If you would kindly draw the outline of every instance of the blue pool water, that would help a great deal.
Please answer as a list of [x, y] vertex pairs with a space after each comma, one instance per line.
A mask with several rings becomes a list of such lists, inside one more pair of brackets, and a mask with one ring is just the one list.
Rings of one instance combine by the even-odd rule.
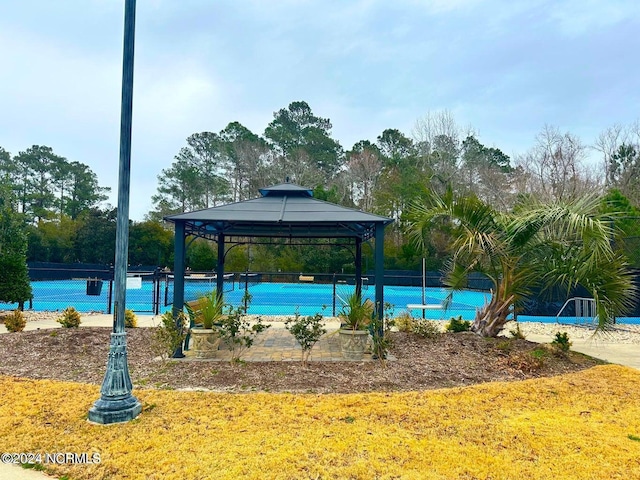
[[[247, 313], [265, 315], [292, 315], [297, 311], [302, 315], [312, 315], [320, 311], [327, 317], [340, 312], [343, 302], [353, 291], [354, 285], [337, 284], [335, 290], [332, 284], [257, 283], [249, 286], [251, 300]], [[109, 281], [104, 281], [100, 295], [87, 295], [87, 280], [32, 281], [33, 296], [32, 308], [37, 311], [59, 311], [71, 305], [81, 312], [97, 311], [107, 313], [109, 300]], [[173, 285], [164, 281], [155, 289], [152, 281], [143, 281], [126, 289], [126, 308], [141, 314], [152, 314], [157, 296], [161, 313], [170, 309], [173, 296]], [[473, 320], [476, 310], [489, 300], [489, 292], [462, 291], [454, 293], [449, 310], [425, 310], [424, 317], [430, 319], [446, 319], [459, 316], [467, 320]], [[396, 314], [407, 309], [408, 304], [423, 304], [421, 287], [386, 286], [384, 290], [384, 301], [393, 305]], [[193, 300], [215, 288], [215, 282], [198, 281], [185, 283], [185, 301]], [[244, 294], [244, 284], [229, 282], [225, 284], [225, 301], [233, 305], [240, 305]], [[426, 288], [424, 302], [428, 304], [441, 304], [448, 294], [448, 290], [441, 288]], [[519, 321], [532, 321], [555, 322], [555, 317], [531, 317], [519, 316]], [[363, 287], [363, 298], [373, 300], [375, 296], [375, 286]], [[640, 324], [640, 318], [619, 318], [618, 322]], [[17, 304], [0, 304], [0, 310], [15, 309]], [[413, 317], [423, 317], [422, 310], [413, 310]], [[567, 319], [570, 324], [574, 319]]]
[[[293, 314], [297, 308], [301, 315], [310, 315], [323, 310], [328, 314], [333, 313], [334, 303], [333, 284], [308, 284], [260, 283], [248, 286], [250, 295], [249, 313], [258, 314]], [[54, 281], [32, 281], [33, 296], [32, 309], [39, 311], [56, 311], [71, 306], [82, 312], [95, 311], [107, 312], [109, 300], [109, 282], [104, 281], [100, 295], [87, 295], [87, 280], [58, 280]], [[152, 311], [155, 295], [159, 294], [161, 311], [169, 310], [173, 297], [173, 285], [161, 282], [159, 290], [154, 291], [152, 281], [144, 281], [136, 288], [127, 288], [126, 298], [127, 308], [143, 313]], [[396, 310], [406, 308], [407, 304], [422, 303], [422, 293], [420, 287], [395, 287], [387, 286], [384, 291], [385, 301], [394, 305]], [[450, 315], [471, 314], [488, 299], [488, 294], [481, 292], [456, 292], [451, 306]], [[186, 282], [185, 287], [185, 301], [193, 300], [215, 288], [215, 282]], [[225, 288], [225, 301], [234, 305], [241, 304], [244, 293], [244, 286], [236, 283]], [[335, 294], [335, 307], [338, 314], [344, 300], [353, 292], [353, 285], [337, 284]], [[441, 303], [448, 293], [443, 289], [429, 288], [426, 292], [425, 303]], [[375, 296], [375, 287], [363, 287], [363, 298], [373, 300]], [[17, 304], [0, 304], [0, 309], [15, 309]]]
[[[248, 312], [258, 314], [278, 314], [278, 310], [288, 313], [294, 313], [297, 307], [301, 315], [311, 315], [323, 310], [321, 306], [325, 306], [324, 315], [334, 314], [333, 285], [311, 284], [276, 284], [262, 283], [249, 288], [252, 298]], [[455, 293], [450, 308], [446, 313], [440, 310], [426, 310], [427, 318], [437, 319], [460, 315], [464, 318], [472, 319], [477, 308], [483, 305], [489, 299], [489, 294], [484, 292], [463, 291]], [[384, 302], [393, 305], [395, 312], [405, 310], [408, 304], [422, 304], [422, 293], [419, 287], [386, 286], [384, 290]], [[427, 288], [425, 296], [425, 304], [441, 304], [447, 295], [447, 290], [439, 288]], [[338, 314], [345, 300], [354, 290], [354, 286], [341, 284], [336, 287], [335, 309]], [[226, 294], [226, 298], [235, 303], [240, 301], [244, 292], [240, 289]], [[370, 286], [363, 289], [363, 299], [375, 300], [375, 286]], [[422, 316], [422, 312], [414, 311], [416, 315]]]

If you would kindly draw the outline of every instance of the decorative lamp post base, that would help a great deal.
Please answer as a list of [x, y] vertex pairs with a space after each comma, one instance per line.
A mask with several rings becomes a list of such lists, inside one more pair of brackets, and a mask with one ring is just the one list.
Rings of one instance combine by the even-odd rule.
[[88, 417], [89, 421], [101, 424], [109, 424], [127, 422], [136, 418], [141, 412], [142, 406], [136, 398], [131, 395], [127, 398], [112, 400], [105, 400], [101, 399], [95, 402], [94, 406], [89, 411]]
[[101, 387], [101, 398], [95, 402], [93, 407], [89, 410], [88, 417], [89, 421], [101, 424], [117, 423], [130, 421], [138, 416], [142, 409], [141, 403], [131, 394], [132, 386], [128, 369], [126, 345], [126, 333], [112, 333], [106, 374]]

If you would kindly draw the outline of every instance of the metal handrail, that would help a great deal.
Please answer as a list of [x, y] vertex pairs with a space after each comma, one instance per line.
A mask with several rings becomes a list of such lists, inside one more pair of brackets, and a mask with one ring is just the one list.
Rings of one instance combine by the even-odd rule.
[[598, 316], [596, 310], [596, 304], [594, 298], [578, 297], [573, 297], [566, 301], [556, 316], [556, 323], [560, 323], [559, 320], [560, 316], [567, 306], [573, 301], [575, 308], [575, 324], [596, 323]]

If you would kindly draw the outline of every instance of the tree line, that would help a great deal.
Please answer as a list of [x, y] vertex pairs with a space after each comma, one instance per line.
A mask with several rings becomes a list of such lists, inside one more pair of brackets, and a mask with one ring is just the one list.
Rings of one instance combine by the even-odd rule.
[[[429, 269], [439, 269], [450, 255], [449, 246], [453, 230], [433, 229], [420, 249], [407, 238], [408, 215], [411, 205], [423, 202], [433, 192], [444, 195], [449, 189], [459, 195], [475, 196], [498, 211], [510, 211], [523, 195], [546, 200], [572, 200], [593, 192], [606, 196], [601, 208], [611, 213], [624, 238], [640, 237], [636, 219], [640, 202], [640, 124], [615, 125], [605, 130], [589, 146], [574, 134], [546, 125], [537, 135], [530, 150], [511, 158], [497, 147], [486, 145], [472, 127], [461, 128], [450, 112], [432, 112], [419, 119], [409, 134], [389, 127], [374, 139], [362, 139], [346, 150], [332, 135], [332, 121], [316, 115], [305, 101], [296, 101], [277, 111], [261, 135], [234, 121], [218, 132], [201, 132], [190, 135], [169, 166], [159, 173], [157, 191], [152, 197], [154, 207], [141, 222], [130, 223], [129, 264], [170, 266], [174, 263], [172, 225], [161, 222], [163, 216], [253, 198], [261, 187], [281, 182], [287, 177], [294, 183], [313, 188], [316, 198], [394, 218], [387, 235], [385, 266], [390, 269], [418, 269], [421, 257], [427, 256]], [[10, 189], [10, 210], [21, 217], [28, 237], [27, 258], [33, 261], [99, 263], [113, 263], [117, 210], [103, 205], [108, 189], [100, 186], [97, 177], [86, 164], [56, 155], [51, 147], [35, 145], [13, 156], [0, 146], [0, 179]], [[343, 249], [304, 246], [288, 247], [277, 243], [273, 245], [247, 245], [232, 249], [227, 258], [229, 270], [353, 272], [352, 254]], [[194, 241], [187, 250], [187, 264], [191, 269], [210, 270], [215, 266], [216, 249], [205, 241]], [[372, 253], [365, 249], [365, 267], [373, 264]], [[596, 163], [587, 161], [595, 156], [600, 160]]]
[[[573, 134], [548, 125], [537, 134], [530, 149], [511, 158], [498, 148], [484, 144], [472, 127], [460, 127], [449, 111], [429, 113], [417, 121], [410, 135], [393, 128], [384, 130], [374, 139], [362, 139], [346, 151], [332, 135], [330, 119], [316, 116], [305, 101], [297, 101], [277, 111], [261, 135], [234, 121], [219, 132], [202, 132], [191, 135], [170, 166], [158, 175], [158, 192], [152, 197], [154, 208], [147, 218], [159, 221], [165, 215], [205, 208], [255, 197], [259, 187], [282, 182], [286, 178], [303, 186], [312, 187], [317, 198], [391, 217], [396, 222], [388, 229], [385, 266], [394, 269], [416, 269], [422, 256], [427, 256], [430, 269], [439, 269], [449, 255], [450, 236], [445, 229], [431, 232], [423, 249], [419, 249], [407, 239], [407, 213], [411, 204], [420, 204], [432, 192], [443, 194], [449, 189], [459, 195], [474, 196], [499, 211], [509, 211], [524, 196], [550, 201], [571, 201], [589, 194], [607, 195], [601, 206], [612, 214], [617, 208], [625, 211], [616, 213], [616, 221], [624, 227], [624, 237], [640, 236], [640, 232], [629, 219], [637, 216], [640, 200], [640, 122], [627, 126], [615, 125], [605, 130], [590, 146]], [[299, 247], [285, 256], [273, 248], [253, 247], [260, 253], [249, 267], [273, 270], [285, 265], [292, 270], [314, 271], [329, 260], [333, 271], [351, 268], [348, 256], [333, 252], [334, 261], [326, 259], [309, 264], [309, 259], [317, 256], [312, 248]]]
[[4, 182], [11, 185], [19, 211], [23, 214], [26, 222], [32, 224], [37, 224], [43, 221], [57, 220], [64, 217], [76, 220], [81, 213], [107, 199], [108, 188], [99, 186], [96, 174], [85, 164], [75, 161], [69, 161], [65, 158], [54, 153], [51, 147], [35, 145], [13, 156], [0, 146], [0, 174]]
[[[25, 252], [27, 261], [42, 261], [47, 262], [112, 264], [114, 260], [117, 209], [102, 206], [109, 188], [100, 186], [97, 176], [87, 165], [77, 161], [71, 161], [55, 153], [51, 147], [34, 145], [13, 155], [0, 146], [0, 186], [2, 190], [3, 220], [6, 225], [12, 225], [11, 236], [15, 235], [15, 225], [19, 224], [25, 239]], [[135, 264], [153, 265], [166, 264], [172, 259], [173, 244], [172, 234], [156, 222], [132, 222], [131, 229], [130, 260]]]

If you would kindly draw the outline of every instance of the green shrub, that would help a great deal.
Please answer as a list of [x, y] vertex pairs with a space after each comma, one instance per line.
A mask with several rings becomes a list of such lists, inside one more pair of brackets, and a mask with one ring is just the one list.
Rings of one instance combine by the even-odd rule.
[[397, 328], [399, 332], [413, 332], [413, 328], [415, 320], [410, 313], [405, 311], [401, 313], [394, 319], [394, 323]]
[[541, 347], [538, 347], [530, 352], [530, 355], [535, 358], [542, 359], [546, 358], [548, 356], [548, 352], [545, 348]]
[[154, 348], [161, 357], [171, 357], [177, 349], [181, 346], [185, 339], [187, 330], [188, 320], [184, 312], [180, 311], [177, 318], [173, 315], [172, 311], [167, 311], [161, 317], [161, 323], [156, 329], [153, 336], [154, 342]]
[[202, 324], [203, 328], [208, 329], [212, 329], [216, 323], [217, 324], [224, 313], [225, 304], [221, 295], [218, 295], [217, 291], [215, 290], [201, 296], [195, 302], [188, 302], [185, 304], [190, 318], [194, 324]]
[[544, 367], [545, 361], [548, 354], [546, 350], [538, 348], [534, 350], [526, 352], [520, 352], [510, 355], [508, 359], [508, 363], [511, 367], [522, 371], [523, 372], [530, 373], [538, 371]]
[[313, 316], [301, 317], [297, 311], [294, 318], [288, 318], [285, 322], [285, 327], [296, 339], [302, 350], [302, 363], [305, 367], [308, 361], [309, 355], [312, 348], [327, 331], [323, 326], [323, 317], [321, 313], [317, 313]]
[[131, 310], [126, 308], [124, 318], [125, 327], [128, 328], [136, 328], [137, 326], [137, 317], [135, 313]]
[[26, 325], [26, 321], [23, 314], [21, 310], [17, 309], [10, 314], [4, 317], [4, 323], [7, 330], [12, 333], [19, 332], [23, 331]]
[[357, 291], [346, 298], [346, 302], [343, 306], [341, 311], [338, 316], [344, 326], [340, 328], [348, 328], [354, 330], [365, 330], [369, 327], [374, 311], [374, 304], [369, 300], [363, 300], [361, 295]]
[[513, 338], [518, 339], [522, 339], [522, 340], [526, 339], [525, 334], [521, 331], [519, 323], [516, 322], [516, 328], [509, 331], [510, 334]]
[[569, 339], [567, 332], [557, 332], [555, 335], [555, 339], [551, 343], [552, 345], [562, 352], [565, 353], [569, 352], [572, 343]]
[[76, 328], [80, 326], [81, 320], [81, 315], [74, 307], [70, 306], [65, 309], [62, 313], [61, 317], [58, 318], [57, 321], [59, 323], [65, 328]]
[[437, 323], [433, 321], [422, 319], [424, 320], [414, 320], [412, 332], [421, 337], [430, 339], [434, 339], [438, 337], [441, 333], [440, 329]]
[[9, 182], [4, 179], [0, 184], [0, 303], [17, 303], [21, 306], [32, 297], [32, 289], [30, 283], [26, 258], [27, 254], [28, 242], [25, 222], [21, 215], [13, 206], [16, 200], [12, 186]]
[[513, 345], [512, 341], [508, 340], [503, 340], [496, 343], [495, 346], [496, 349], [504, 353], [509, 354], [513, 349]]
[[369, 329], [370, 331], [372, 342], [372, 359], [377, 359], [383, 367], [386, 367], [386, 361], [388, 352], [392, 345], [392, 341], [390, 335], [390, 328], [394, 323], [391, 318], [393, 307], [390, 303], [386, 303], [382, 319], [378, 318], [377, 312], [373, 313]]
[[445, 327], [447, 331], [455, 333], [469, 331], [471, 326], [471, 321], [463, 320], [461, 316], [456, 317], [458, 318], [452, 317], [449, 321]]
[[230, 361], [233, 363], [239, 362], [240, 358], [244, 351], [252, 346], [255, 336], [271, 326], [263, 324], [259, 316], [252, 326], [245, 316], [245, 308], [241, 306], [236, 308], [230, 307], [227, 316], [221, 319], [218, 329], [223, 342], [231, 349], [231, 357]]

